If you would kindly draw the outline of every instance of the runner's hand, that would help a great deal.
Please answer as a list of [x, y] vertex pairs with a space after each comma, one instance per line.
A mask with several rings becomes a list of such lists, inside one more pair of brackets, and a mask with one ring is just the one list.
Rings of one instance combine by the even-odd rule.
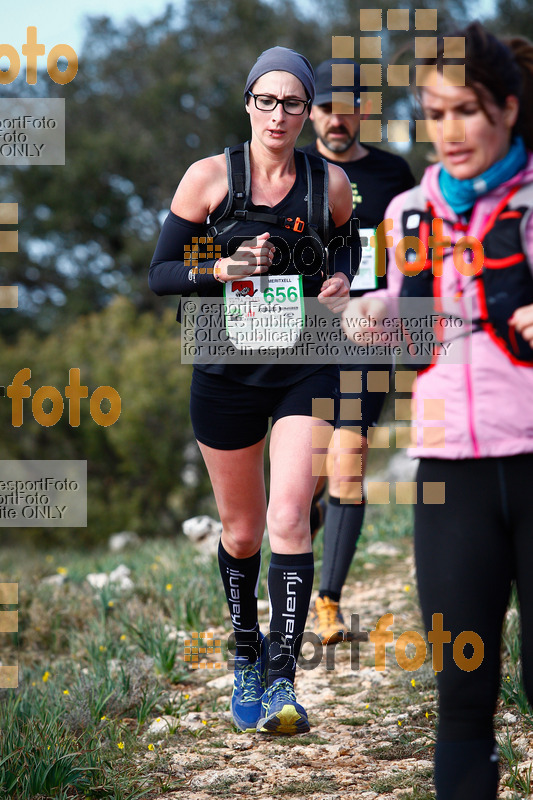
[[332, 277], [326, 280], [322, 285], [321, 290], [318, 296], [318, 300], [329, 308], [329, 310], [335, 313], [340, 313], [346, 308], [349, 298], [349, 283], [344, 273], [335, 273]]
[[262, 274], [267, 272], [274, 258], [275, 246], [267, 241], [271, 233], [265, 232], [259, 236], [243, 242], [231, 257], [222, 258], [218, 261], [217, 276], [218, 280], [225, 282], [245, 277]]
[[530, 345], [533, 349], [533, 304], [532, 304], [516, 309], [509, 321], [509, 324], [513, 326], [515, 329]]
[[364, 344], [368, 333], [368, 342], [372, 343], [376, 341], [375, 336], [383, 331], [381, 323], [386, 314], [387, 306], [383, 301], [377, 298], [367, 297], [351, 299], [343, 315], [342, 327], [348, 339]]

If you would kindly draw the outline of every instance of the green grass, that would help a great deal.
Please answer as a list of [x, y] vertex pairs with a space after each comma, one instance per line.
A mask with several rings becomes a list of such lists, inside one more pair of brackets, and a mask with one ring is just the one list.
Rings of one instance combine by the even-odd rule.
[[321, 777], [311, 778], [310, 780], [296, 781], [285, 783], [281, 786], [276, 787], [271, 790], [272, 797], [296, 795], [307, 797], [319, 792], [327, 792], [328, 794], [335, 791], [340, 785], [331, 777], [325, 776]]
[[235, 795], [234, 784], [242, 780], [238, 777], [222, 777], [220, 778], [202, 790], [216, 797], [230, 797]]
[[414, 750], [412, 743], [393, 742], [390, 746], [380, 746], [371, 748], [364, 751], [364, 754], [369, 756], [377, 760], [395, 761], [409, 758], [413, 758]]
[[433, 769], [428, 768], [426, 769], [417, 769], [404, 773], [396, 772], [389, 776], [375, 780], [371, 784], [372, 790], [379, 793], [393, 792], [397, 789], [417, 788], [419, 792], [425, 791], [429, 791], [432, 785]]
[[[172, 748], [212, 748], [189, 767], [193, 775], [216, 764], [216, 750], [228, 747], [225, 737], [232, 724], [219, 718], [215, 727], [213, 716], [228, 708], [227, 690], [206, 690], [195, 698], [194, 688], [203, 684], [205, 675], [192, 670], [184, 658], [182, 634], [222, 627], [228, 632], [227, 608], [215, 559], [200, 563], [197, 551], [182, 537], [175, 542], [153, 540], [118, 556], [103, 550], [86, 553], [54, 549], [31, 552], [15, 548], [0, 551], [0, 582], [19, 583], [19, 605], [4, 607], [19, 610], [19, 633], [2, 635], [2, 664], [20, 664], [20, 687], [15, 690], [0, 690], [0, 800], [25, 800], [45, 798], [64, 800], [135, 800], [144, 796], [151, 800], [166, 792], [188, 792], [190, 776], [173, 776], [169, 754]], [[367, 692], [367, 711], [338, 720], [338, 726], [353, 726], [355, 736], [374, 717], [402, 711], [415, 693], [421, 710], [404, 723], [418, 736], [427, 736], [429, 749], [436, 722], [429, 699], [419, 693], [434, 690], [434, 676], [428, 667], [416, 673], [416, 693], [406, 677], [385, 698], [377, 687]], [[503, 671], [502, 708], [518, 715], [520, 730], [531, 734], [532, 717], [520, 680], [520, 635], [517, 613], [508, 615], [503, 647]], [[403, 555], [410, 549], [411, 514], [409, 508], [371, 508], [352, 574], [364, 577], [365, 549], [370, 541], [394, 540]], [[520, 797], [527, 791], [532, 777], [519, 768], [521, 755], [510, 733], [502, 745], [503, 783]], [[109, 572], [122, 563], [130, 568], [135, 589], [122, 593], [112, 586], [96, 592], [84, 579], [89, 572]], [[317, 773], [305, 782], [278, 788], [285, 794], [318, 795], [334, 791], [334, 782]], [[429, 774], [415, 771], [404, 777], [406, 785], [395, 780], [393, 788], [413, 790], [408, 796], [417, 800], [433, 798]], [[273, 746], [285, 748], [331, 744], [331, 740], [314, 733], [305, 736], [277, 738]], [[163, 735], [145, 737], [152, 720], [164, 714], [178, 718], [177, 727]], [[209, 724], [196, 732], [180, 726], [179, 720], [194, 710], [206, 715]], [[234, 781], [222, 778], [204, 790], [216, 798], [236, 795]], [[405, 758], [410, 745], [402, 740], [384, 752], [370, 752], [373, 758]], [[61, 572], [67, 580], [60, 588], [43, 584], [40, 579]], [[338, 699], [352, 695], [352, 685], [332, 680]], [[263, 559], [259, 596], [265, 598], [268, 549]], [[375, 576], [387, 560], [376, 558]], [[315, 550], [319, 561], [322, 543], [318, 541]], [[385, 779], [375, 786], [393, 785]]]
[[[31, 553], [6, 548], [0, 556], [0, 582], [19, 583], [19, 633], [3, 637], [2, 663], [19, 663], [20, 683], [18, 689], [0, 691], [0, 799], [27, 800], [38, 797], [130, 800], [159, 793], [165, 786], [181, 786], [182, 781], [165, 778], [163, 749], [143, 737], [153, 718], [167, 713], [178, 718], [195, 709], [186, 690], [199, 679], [184, 660], [183, 638], [176, 638], [175, 631], [200, 631], [222, 624], [226, 606], [215, 559], [198, 568], [198, 553], [186, 542], [152, 541], [131, 552], [115, 555], [100, 550], [90, 554], [55, 550]], [[84, 580], [90, 572], [109, 572], [122, 562], [130, 568], [135, 589], [122, 593], [115, 586], [96, 591]], [[58, 573], [67, 576], [61, 587], [42, 584], [43, 577]], [[177, 728], [176, 734], [181, 741], [185, 735], [195, 742], [199, 738]]]

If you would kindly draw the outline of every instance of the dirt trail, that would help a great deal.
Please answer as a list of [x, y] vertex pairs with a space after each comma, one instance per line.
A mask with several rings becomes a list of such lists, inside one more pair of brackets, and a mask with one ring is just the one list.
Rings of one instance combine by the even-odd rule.
[[[434, 730], [434, 676], [427, 663], [415, 672], [404, 671], [397, 664], [393, 645], [388, 645], [385, 670], [375, 670], [375, 647], [370, 641], [329, 647], [315, 657], [321, 662], [313, 669], [298, 669], [296, 682], [297, 696], [309, 713], [311, 731], [309, 735], [279, 738], [235, 733], [228, 709], [233, 675], [203, 670], [195, 674], [195, 685], [188, 689], [191, 701], [196, 700], [200, 710], [182, 717], [180, 730], [166, 741], [172, 753], [173, 777], [183, 781], [179, 790], [166, 794], [164, 799], [210, 800], [214, 797], [289, 798], [315, 798], [321, 800], [361, 799], [411, 797], [431, 799], [432, 741]], [[374, 573], [369, 563], [366, 580], [346, 587], [343, 597], [344, 614], [360, 613], [360, 630], [372, 630], [383, 613], [393, 612], [395, 640], [405, 630], [422, 630], [414, 590], [411, 558], [384, 558], [384, 568]], [[313, 659], [312, 645], [305, 645], [304, 656]], [[266, 615], [263, 611], [262, 628], [267, 628]]]
[[[435, 683], [429, 652], [424, 665], [411, 673], [397, 666], [394, 645], [404, 631], [423, 631], [415, 592], [413, 563], [408, 543], [373, 563], [365, 564], [365, 580], [346, 586], [343, 596], [344, 614], [359, 612], [361, 630], [373, 630], [383, 613], [393, 613], [394, 643], [387, 646], [385, 670], [375, 669], [375, 646], [371, 641], [329, 648], [329, 670], [325, 655], [316, 668], [297, 671], [296, 695], [308, 712], [312, 730], [308, 735], [280, 738], [234, 732], [229, 711], [232, 675], [204, 670], [196, 672], [189, 690], [191, 702], [196, 701], [198, 710], [181, 718], [179, 729], [160, 745], [173, 755], [170, 780], [180, 781], [163, 799], [211, 800], [215, 798], [291, 798], [295, 800], [396, 800], [401, 797], [422, 800], [434, 799], [432, 758], [436, 722]], [[518, 719], [512, 733], [522, 745], [525, 758], [533, 758], [533, 737], [525, 736]], [[502, 787], [498, 797], [510, 799], [526, 797]], [[263, 602], [262, 630], [267, 628], [267, 606]], [[312, 658], [311, 645], [305, 645], [304, 656]], [[415, 655], [413, 646], [406, 655]]]

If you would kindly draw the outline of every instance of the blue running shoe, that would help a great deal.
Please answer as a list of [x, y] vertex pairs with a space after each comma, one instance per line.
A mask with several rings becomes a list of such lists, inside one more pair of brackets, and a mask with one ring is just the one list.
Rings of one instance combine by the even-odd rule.
[[235, 657], [234, 686], [231, 701], [231, 709], [235, 726], [242, 731], [255, 732], [258, 720], [261, 714], [261, 701], [266, 685], [266, 679], [268, 656], [268, 643], [264, 636], [260, 634], [261, 649], [259, 658], [253, 664], [245, 657]]
[[279, 735], [291, 735], [308, 732], [310, 728], [306, 711], [301, 705], [297, 703], [293, 684], [289, 679], [279, 678], [263, 694], [261, 706], [261, 716], [257, 724], [257, 732]]

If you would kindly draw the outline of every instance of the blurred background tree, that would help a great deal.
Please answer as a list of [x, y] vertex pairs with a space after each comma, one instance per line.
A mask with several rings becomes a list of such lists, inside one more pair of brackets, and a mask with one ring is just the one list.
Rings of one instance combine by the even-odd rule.
[[[82, 545], [100, 543], [112, 532], [128, 528], [144, 535], [176, 533], [182, 520], [211, 509], [209, 485], [189, 422], [188, 401], [191, 368], [180, 365], [180, 340], [174, 314], [170, 310], [158, 318], [152, 313], [139, 313], [129, 299], [117, 297], [104, 310], [85, 316], [43, 339], [34, 331], [24, 331], [15, 342], [2, 348], [2, 372], [11, 379], [21, 367], [30, 367], [32, 397], [42, 384], [56, 387], [64, 398], [71, 367], [80, 368], [80, 383], [88, 387], [88, 398], [98, 386], [112, 386], [121, 395], [122, 407], [120, 418], [115, 424], [105, 427], [98, 425], [89, 414], [89, 399], [80, 400], [81, 418], [79, 427], [70, 426], [67, 400], [61, 418], [54, 426], [43, 427], [33, 417], [30, 397], [24, 401], [23, 425], [12, 427], [11, 402], [7, 397], [0, 405], [0, 424], [3, 432], [1, 458], [6, 460], [29, 459], [88, 460], [88, 529], [11, 529], [11, 539]], [[45, 412], [51, 411], [51, 401], [45, 400], [42, 405]], [[10, 540], [5, 527], [2, 531], [3, 544]], [[105, 399], [101, 406], [104, 413], [109, 409]]]
[[[68, 369], [77, 366], [90, 391], [105, 382], [120, 391], [123, 405], [122, 417], [113, 427], [99, 428], [86, 413], [78, 430], [68, 427], [67, 413], [54, 428], [41, 428], [27, 411], [23, 428], [11, 428], [9, 401], [0, 403], [3, 431], [0, 458], [88, 458], [90, 527], [74, 537], [86, 543], [124, 526], [147, 532], [176, 530], [181, 520], [205, 507], [210, 494], [204, 470], [198, 463], [188, 416], [189, 368], [180, 365], [178, 329], [174, 321], [176, 300], [155, 298], [147, 287], [147, 269], [176, 185], [191, 162], [215, 153], [250, 136], [242, 96], [244, 79], [260, 51], [279, 43], [306, 54], [314, 65], [331, 56], [331, 35], [354, 35], [358, 58], [359, 10], [370, 5], [362, 0], [307, 0], [305, 7], [261, 0], [188, 0], [182, 6], [171, 5], [147, 26], [131, 20], [118, 28], [108, 17], [89, 18], [77, 77], [62, 88], [47, 82], [47, 93], [66, 98], [66, 166], [7, 168], [0, 177], [2, 201], [19, 203], [19, 253], [1, 255], [0, 285], [19, 284], [20, 305], [17, 311], [0, 310], [1, 382], [7, 385], [20, 367], [31, 367], [33, 392], [43, 383], [63, 388], [68, 382]], [[437, 8], [440, 32], [468, 21], [466, 0], [391, 2], [382, 2], [384, 74], [388, 63], [411, 63], [413, 58], [414, 8]], [[509, 33], [533, 31], [527, 0], [504, 0], [490, 24]], [[408, 89], [392, 89], [383, 84], [383, 118], [404, 118], [413, 112]], [[387, 10], [410, 7], [409, 31], [386, 31]], [[403, 149], [418, 179], [427, 163], [428, 145]], [[2, 86], [2, 97], [39, 92], [39, 80], [36, 87]], [[309, 122], [302, 137], [302, 144], [313, 137]]]
[[[19, 253], [3, 255], [0, 276], [2, 284], [19, 283], [22, 302], [17, 314], [0, 315], [0, 332], [9, 337], [30, 324], [45, 332], [106, 306], [116, 293], [129, 296], [140, 311], [163, 306], [147, 288], [146, 273], [160, 226], [180, 178], [192, 161], [215, 153], [249, 136], [248, 116], [243, 112], [242, 89], [247, 73], [260, 51], [278, 43], [305, 53], [315, 65], [331, 55], [331, 35], [354, 35], [358, 41], [359, 8], [369, 5], [360, 0], [312, 1], [305, 16], [291, 5], [253, 0], [188, 0], [181, 13], [171, 6], [147, 26], [131, 21], [119, 29], [106, 17], [90, 18], [78, 74], [70, 84], [50, 89], [67, 100], [66, 166], [12, 168], [2, 177], [3, 201], [18, 202], [21, 208]], [[407, 33], [386, 31], [386, 11], [399, 5], [388, 0], [383, 5], [384, 64], [397, 59], [402, 48], [413, 42], [414, 10], [410, 12], [411, 28]], [[464, 17], [464, 0], [433, 0], [427, 7], [438, 8], [441, 26]], [[385, 119], [400, 102], [405, 116], [407, 89], [395, 90], [383, 85]], [[311, 129], [308, 125], [302, 141], [311, 139]], [[417, 162], [418, 152], [405, 155]], [[423, 2], [410, 3], [415, 8], [425, 7]]]

